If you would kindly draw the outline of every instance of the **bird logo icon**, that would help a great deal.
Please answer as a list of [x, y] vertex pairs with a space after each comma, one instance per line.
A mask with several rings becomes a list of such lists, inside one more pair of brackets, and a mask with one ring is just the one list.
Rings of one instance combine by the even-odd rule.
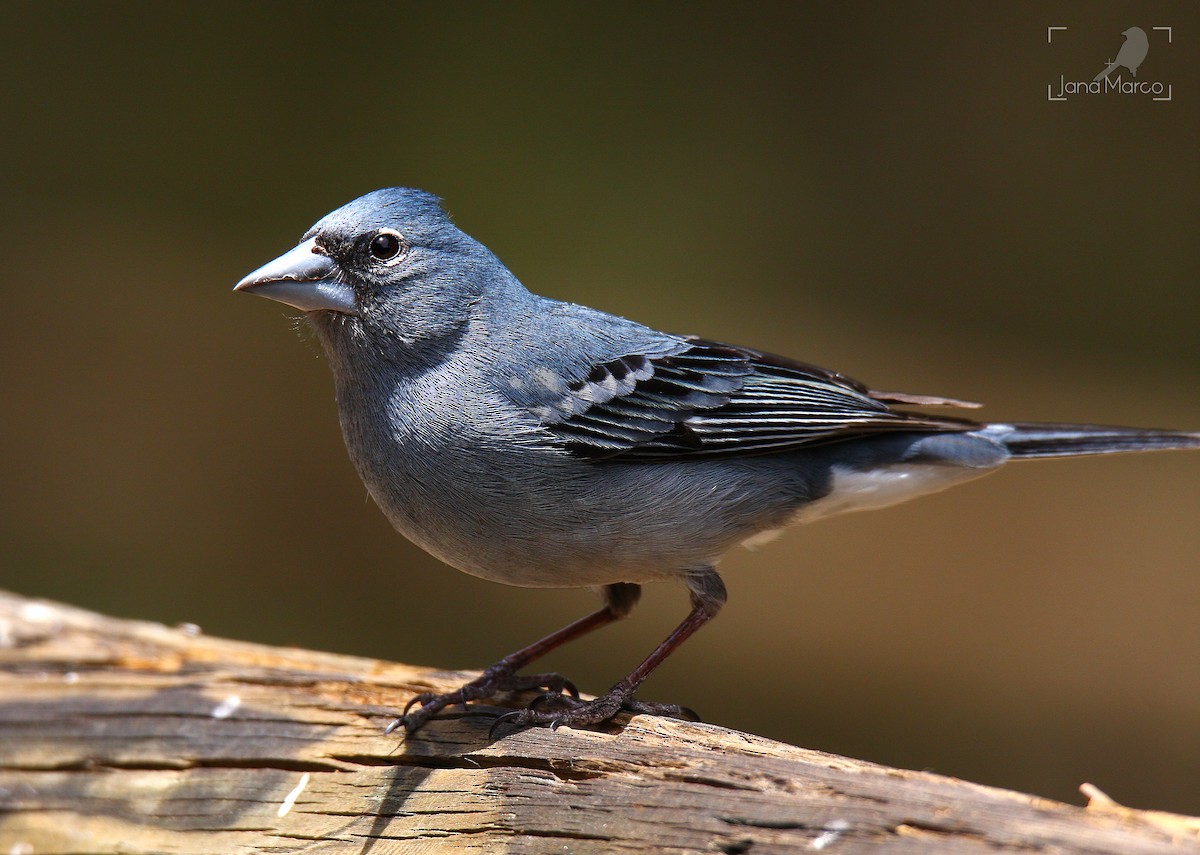
[[1115, 60], [1110, 60], [1105, 68], [1094, 78], [1094, 82], [1107, 78], [1110, 73], [1120, 66], [1127, 67], [1136, 78], [1137, 69], [1147, 56], [1149, 47], [1148, 37], [1145, 31], [1135, 26], [1128, 29], [1122, 33], [1126, 38], [1119, 50]]

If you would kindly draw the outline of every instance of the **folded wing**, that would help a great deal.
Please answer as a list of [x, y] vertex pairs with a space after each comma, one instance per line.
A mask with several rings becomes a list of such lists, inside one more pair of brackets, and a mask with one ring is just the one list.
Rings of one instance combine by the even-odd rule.
[[890, 409], [890, 403], [936, 406], [974, 406], [954, 399], [873, 391], [858, 382], [831, 371], [744, 348], [698, 339], [688, 339], [678, 352], [650, 357], [634, 353], [591, 366], [585, 377], [564, 381], [556, 399], [531, 409], [572, 453], [583, 458], [640, 461], [691, 456], [736, 455], [772, 453], [886, 431], [967, 431], [980, 426], [968, 420], [935, 417]]

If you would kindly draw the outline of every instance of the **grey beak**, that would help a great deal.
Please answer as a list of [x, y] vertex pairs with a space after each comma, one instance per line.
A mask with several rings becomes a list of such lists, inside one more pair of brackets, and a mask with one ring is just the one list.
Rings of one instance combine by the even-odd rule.
[[338, 268], [334, 260], [318, 249], [314, 238], [305, 242], [246, 276], [235, 286], [234, 291], [246, 291], [281, 302], [306, 312], [326, 310], [351, 315], [359, 314], [353, 288], [338, 278]]

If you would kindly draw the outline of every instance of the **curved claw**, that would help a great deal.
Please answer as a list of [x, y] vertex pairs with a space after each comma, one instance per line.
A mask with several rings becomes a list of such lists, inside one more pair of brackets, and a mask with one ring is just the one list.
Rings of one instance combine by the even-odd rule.
[[[576, 710], [581, 703], [579, 690], [574, 684], [558, 673], [544, 673], [522, 677], [516, 675], [510, 663], [501, 662], [487, 669], [477, 678], [450, 692], [439, 694], [426, 691], [415, 695], [408, 700], [399, 718], [386, 727], [385, 734], [390, 734], [403, 725], [408, 734], [414, 733], [447, 707], [460, 705], [467, 710], [470, 701], [485, 699], [503, 692], [544, 690], [530, 705], [529, 709], [542, 708], [540, 716], [527, 713], [519, 722], [523, 726], [551, 723], [550, 713]], [[500, 726], [517, 720], [500, 722]], [[494, 724], [492, 731], [493, 738], [496, 728]]]
[[527, 708], [508, 712], [496, 718], [489, 731], [489, 739], [495, 739], [498, 732], [506, 726], [526, 727], [541, 725], [555, 731], [564, 726], [577, 727], [588, 727], [601, 724], [611, 719], [622, 710], [637, 714], [648, 714], [695, 721], [701, 720], [699, 715], [692, 709], [678, 705], [649, 702], [613, 694], [587, 702], [578, 701], [560, 693], [546, 692], [535, 698]]
[[514, 710], [507, 713], [502, 714], [495, 719], [489, 729], [489, 740], [494, 740], [496, 737], [497, 730], [508, 724], [516, 723], [518, 727], [523, 723], [519, 721], [526, 711], [524, 710]]
[[408, 715], [414, 705], [420, 704], [423, 705], [435, 697], [431, 692], [424, 692], [416, 695], [411, 698], [404, 707], [400, 717], [402, 719]]

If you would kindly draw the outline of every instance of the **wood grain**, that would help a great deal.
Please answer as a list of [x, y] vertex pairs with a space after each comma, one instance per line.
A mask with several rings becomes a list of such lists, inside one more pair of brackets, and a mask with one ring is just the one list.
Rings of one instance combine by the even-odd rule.
[[620, 720], [607, 732], [539, 729], [487, 738], [497, 706], [473, 706], [436, 719], [415, 737], [384, 736], [383, 728], [414, 691], [450, 689], [470, 675], [297, 649], [270, 647], [209, 637], [194, 629], [114, 619], [75, 608], [0, 592], [0, 855], [96, 852], [155, 853], [645, 852], [704, 853], [863, 852], [1200, 853], [1200, 820], [1102, 803], [1083, 808], [925, 773], [901, 770], [808, 750], [717, 727], [642, 716]]

